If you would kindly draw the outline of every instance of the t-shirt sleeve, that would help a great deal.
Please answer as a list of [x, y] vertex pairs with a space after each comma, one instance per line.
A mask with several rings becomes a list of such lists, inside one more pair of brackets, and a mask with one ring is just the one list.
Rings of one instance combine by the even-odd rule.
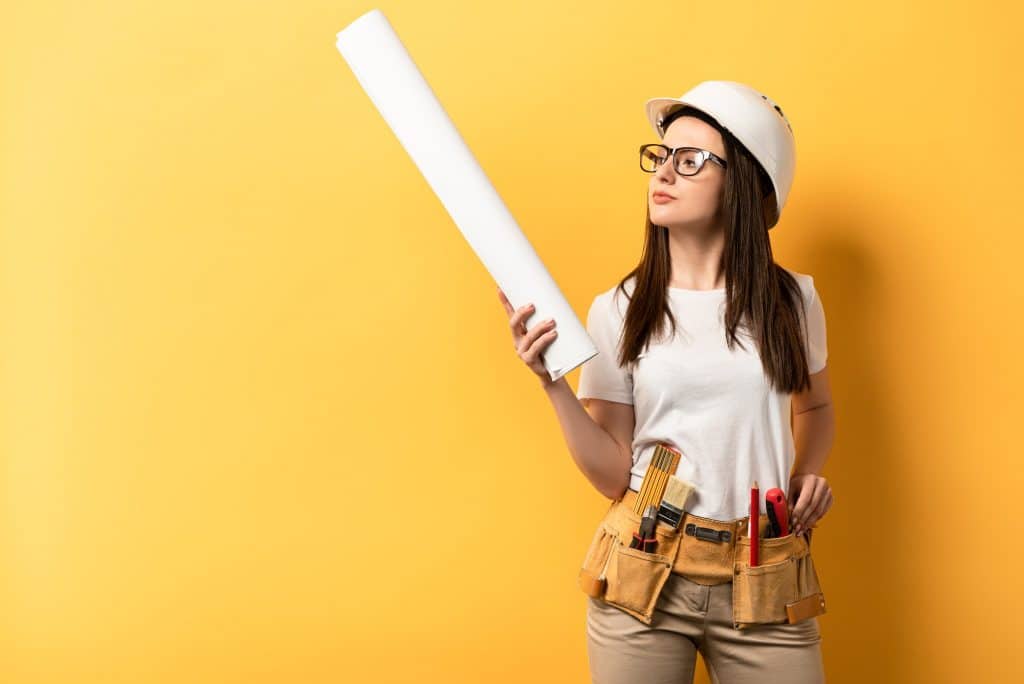
[[619, 337], [621, 333], [623, 317], [614, 301], [614, 297], [605, 293], [596, 297], [592, 303], [587, 316], [587, 331], [599, 353], [582, 364], [577, 393], [578, 399], [595, 398], [634, 405], [633, 394], [633, 379], [631, 370], [618, 366]]
[[807, 325], [806, 346], [809, 373], [813, 374], [819, 372], [825, 367], [827, 358], [827, 346], [826, 325], [824, 308], [811, 276], [809, 287], [809, 293], [806, 310], [806, 321]]

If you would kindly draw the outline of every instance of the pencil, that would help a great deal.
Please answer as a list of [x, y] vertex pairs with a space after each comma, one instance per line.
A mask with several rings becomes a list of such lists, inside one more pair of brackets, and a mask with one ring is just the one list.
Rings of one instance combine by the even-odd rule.
[[759, 490], [756, 479], [751, 490], [750, 509], [750, 517], [749, 532], [751, 541], [750, 552], [750, 566], [757, 566], [759, 559], [758, 555], [759, 547], [759, 517], [760, 513]]

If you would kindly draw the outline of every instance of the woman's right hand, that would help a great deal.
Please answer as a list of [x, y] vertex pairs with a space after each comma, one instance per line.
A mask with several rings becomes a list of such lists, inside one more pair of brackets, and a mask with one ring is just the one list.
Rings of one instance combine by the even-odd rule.
[[520, 357], [533, 372], [545, 382], [550, 382], [550, 376], [543, 362], [543, 351], [554, 339], [558, 334], [553, 320], [542, 321], [527, 330], [525, 323], [525, 319], [534, 313], [533, 303], [522, 306], [515, 311], [499, 286], [498, 295], [508, 316], [515, 349]]

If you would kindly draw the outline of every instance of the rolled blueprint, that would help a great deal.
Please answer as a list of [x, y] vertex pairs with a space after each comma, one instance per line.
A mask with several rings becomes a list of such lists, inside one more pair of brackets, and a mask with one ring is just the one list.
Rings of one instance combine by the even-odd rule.
[[356, 78], [431, 187], [481, 262], [515, 307], [532, 302], [536, 306], [532, 321], [554, 318], [559, 334], [543, 353], [544, 364], [553, 382], [598, 353], [592, 340], [431, 89], [383, 13], [376, 8], [364, 14], [337, 33], [337, 48], [354, 73]]

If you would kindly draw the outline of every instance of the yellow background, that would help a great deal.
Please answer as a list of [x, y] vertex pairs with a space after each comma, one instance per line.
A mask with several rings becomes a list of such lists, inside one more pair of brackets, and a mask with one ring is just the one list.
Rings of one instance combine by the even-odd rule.
[[[9, 682], [586, 682], [585, 595], [575, 585], [579, 563], [606, 502], [575, 468], [540, 384], [515, 355], [495, 285], [336, 50], [335, 33], [376, 4], [341, 2], [39, 2], [6, 3], [0, 17], [0, 277], [3, 490], [0, 681]], [[819, 619], [830, 682], [1002, 682], [1021, 677], [1020, 496], [1023, 468], [1014, 433], [1021, 411], [1020, 264], [1020, 12], [1009, 3], [488, 3], [386, 2], [381, 7], [579, 316], [639, 258], [647, 177], [637, 168], [636, 147], [653, 139], [641, 107], [649, 96], [676, 96], [703, 79], [749, 82], [781, 104], [796, 131], [799, 163], [789, 204], [772, 236], [777, 261], [814, 277], [826, 310], [838, 438], [825, 471], [838, 501], [816, 534], [816, 557], [830, 611]]]

